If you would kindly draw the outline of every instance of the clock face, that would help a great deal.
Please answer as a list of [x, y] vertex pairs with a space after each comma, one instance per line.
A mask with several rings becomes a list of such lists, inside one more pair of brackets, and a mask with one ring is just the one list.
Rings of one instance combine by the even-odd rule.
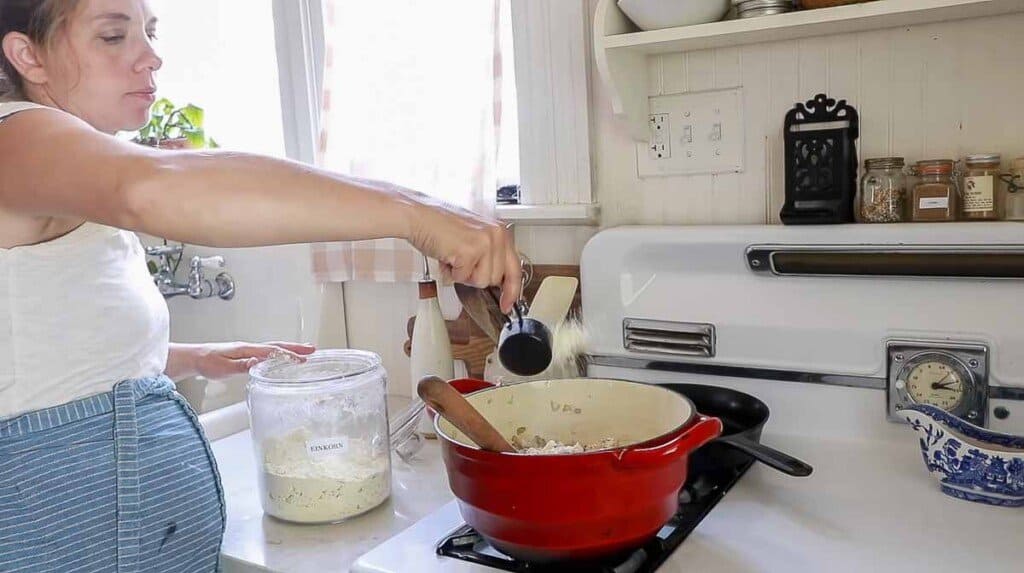
[[920, 362], [909, 371], [905, 381], [908, 394], [915, 402], [932, 405], [949, 411], [958, 407], [965, 397], [967, 381], [962, 370], [952, 363], [945, 360], [931, 359]]

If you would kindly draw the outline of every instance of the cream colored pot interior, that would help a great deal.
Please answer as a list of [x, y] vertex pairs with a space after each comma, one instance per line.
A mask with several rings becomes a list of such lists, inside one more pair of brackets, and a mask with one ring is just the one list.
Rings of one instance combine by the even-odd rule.
[[[567, 445], [578, 443], [584, 446], [598, 443], [608, 438], [615, 438], [619, 447], [649, 440], [670, 432], [684, 424], [695, 414], [692, 404], [681, 395], [659, 386], [605, 379], [566, 379], [568, 380], [537, 381], [489, 389], [467, 396], [470, 403], [510, 441], [516, 436], [520, 444], [537, 444], [536, 438], [557, 441]], [[442, 418], [437, 426], [440, 432], [457, 442], [467, 445], [475, 445], [471, 440]]]

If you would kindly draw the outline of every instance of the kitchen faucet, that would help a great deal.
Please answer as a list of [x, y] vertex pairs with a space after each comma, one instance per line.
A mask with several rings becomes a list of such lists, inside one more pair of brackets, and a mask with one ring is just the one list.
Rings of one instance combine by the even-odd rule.
[[196, 300], [216, 296], [224, 300], [231, 300], [235, 293], [235, 281], [227, 272], [219, 272], [212, 281], [205, 276], [204, 270], [225, 268], [225, 259], [219, 255], [206, 257], [194, 256], [190, 259], [188, 283], [177, 282], [175, 274], [183, 252], [184, 245], [164, 245], [146, 247], [146, 255], [159, 259], [159, 264], [150, 265], [151, 274], [161, 294], [166, 298], [172, 298], [176, 296], [187, 295]]

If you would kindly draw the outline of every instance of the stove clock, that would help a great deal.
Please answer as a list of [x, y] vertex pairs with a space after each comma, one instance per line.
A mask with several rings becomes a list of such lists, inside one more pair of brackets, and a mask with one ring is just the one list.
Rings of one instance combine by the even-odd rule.
[[888, 391], [887, 396], [889, 418], [894, 421], [904, 421], [894, 414], [898, 408], [910, 404], [931, 404], [975, 425], [985, 426], [988, 407], [988, 352], [985, 346], [970, 344], [955, 344], [942, 342], [890, 341], [888, 345]]

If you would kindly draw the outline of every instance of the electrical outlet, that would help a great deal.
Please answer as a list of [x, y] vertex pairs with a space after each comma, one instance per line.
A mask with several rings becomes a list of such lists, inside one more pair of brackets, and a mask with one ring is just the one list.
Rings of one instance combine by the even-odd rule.
[[672, 175], [705, 174], [739, 172], [743, 171], [744, 127], [742, 119], [742, 89], [729, 89], [651, 97], [649, 123], [651, 130], [651, 141], [637, 144], [638, 175], [642, 177]]
[[650, 137], [648, 145], [648, 157], [653, 160], [662, 160], [671, 158], [671, 139], [669, 125], [669, 114], [663, 113], [650, 115], [649, 120]]

